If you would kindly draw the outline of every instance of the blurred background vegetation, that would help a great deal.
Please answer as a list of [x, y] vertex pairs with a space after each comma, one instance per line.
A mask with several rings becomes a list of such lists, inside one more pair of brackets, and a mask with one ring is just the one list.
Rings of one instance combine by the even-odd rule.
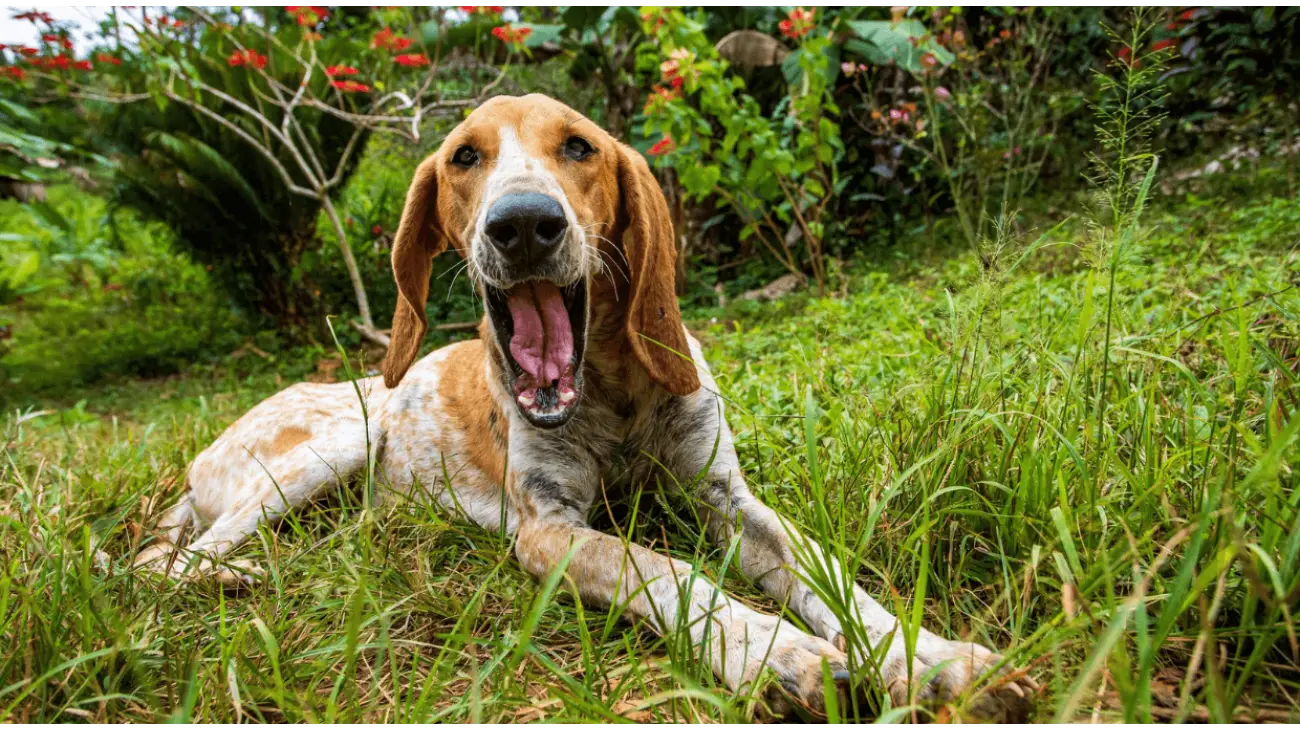
[[[124, 20], [104, 21], [95, 48], [60, 49], [68, 28], [31, 11], [43, 43], [0, 51], [0, 405], [26, 404], [105, 379], [161, 376], [237, 353], [275, 353], [285, 347], [324, 347], [326, 315], [357, 316], [337, 237], [319, 201], [292, 193], [269, 160], [193, 105], [168, 102], [161, 74], [197, 80], [249, 104], [262, 104], [270, 92], [231, 58], [233, 42], [257, 38], [272, 59], [265, 79], [293, 76], [280, 60], [309, 47], [316, 62], [358, 66], [350, 78], [377, 91], [402, 83], [379, 69], [398, 50], [431, 60], [429, 98], [473, 103], [484, 94], [541, 92], [561, 99], [650, 155], [677, 219], [681, 252], [680, 293], [687, 308], [711, 308], [784, 276], [830, 295], [846, 286], [843, 272], [856, 263], [984, 244], [996, 229], [1023, 227], [1026, 210], [1085, 188], [1105, 78], [1120, 64], [1158, 64], [1148, 138], [1163, 167], [1193, 177], [1277, 157], [1294, 194], [1300, 62], [1296, 8], [1169, 8], [1135, 37], [1130, 12], [1097, 8], [890, 8], [803, 11], [789, 8], [653, 9], [467, 7], [375, 10], [312, 8], [203, 15], [185, 8], [155, 9], [149, 28], [167, 26], [169, 35], [123, 37]], [[395, 297], [387, 256], [410, 174], [466, 109], [420, 119], [417, 139], [380, 133], [319, 109], [298, 118], [301, 132], [332, 170], [355, 132], [359, 138], [332, 195], [379, 327], [386, 327]], [[428, 316], [435, 322], [466, 322], [479, 316], [471, 287], [450, 255], [437, 263]], [[380, 41], [385, 28], [410, 43], [399, 50]], [[342, 94], [335, 108], [354, 111], [362, 94]], [[197, 92], [198, 103], [229, 117], [229, 108]], [[360, 344], [355, 330], [337, 328], [347, 347]]]

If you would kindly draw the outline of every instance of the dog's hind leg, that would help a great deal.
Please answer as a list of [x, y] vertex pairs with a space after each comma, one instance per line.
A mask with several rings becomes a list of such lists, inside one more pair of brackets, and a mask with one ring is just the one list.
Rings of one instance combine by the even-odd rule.
[[194, 520], [193, 508], [188, 491], [180, 501], [166, 512], [160, 519], [155, 528], [157, 540], [138, 554], [134, 564], [138, 567], [151, 565], [157, 561], [164, 560], [173, 553], [185, 530]]
[[[367, 449], [380, 441], [380, 430], [362, 416], [351, 382], [331, 385], [302, 384], [290, 388], [261, 403], [233, 425], [193, 461], [187, 473], [188, 494], [165, 517], [159, 526], [163, 539], [142, 551], [135, 564], [174, 578], [193, 579], [206, 576], [232, 586], [254, 580], [260, 571], [247, 563], [226, 561], [224, 557], [258, 531], [261, 524], [275, 522], [290, 510], [300, 508], [333, 487], [346, 484], [367, 465]], [[179, 535], [190, 518], [207, 528], [191, 542], [181, 547]]]

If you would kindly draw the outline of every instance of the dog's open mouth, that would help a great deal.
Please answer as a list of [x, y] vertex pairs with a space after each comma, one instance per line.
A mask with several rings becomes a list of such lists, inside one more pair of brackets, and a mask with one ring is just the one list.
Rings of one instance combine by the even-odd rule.
[[587, 290], [585, 280], [561, 287], [549, 281], [531, 279], [504, 290], [486, 286], [486, 300], [496, 338], [507, 363], [507, 387], [511, 390], [520, 413], [534, 425], [547, 428], [559, 426], [568, 421], [578, 404], [582, 383], [581, 369], [585, 345], [587, 317]]

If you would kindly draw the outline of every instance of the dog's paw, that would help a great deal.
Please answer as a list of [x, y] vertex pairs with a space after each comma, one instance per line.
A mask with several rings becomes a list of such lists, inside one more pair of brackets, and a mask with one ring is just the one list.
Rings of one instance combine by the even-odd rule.
[[220, 567], [208, 574], [210, 578], [228, 590], [241, 590], [253, 586], [265, 578], [265, 570], [250, 560], [229, 560], [222, 563]]
[[821, 638], [804, 633], [787, 622], [763, 615], [759, 620], [751, 619], [745, 627], [746, 637], [743, 649], [746, 666], [744, 681], [751, 682], [768, 669], [776, 679], [767, 688], [764, 697], [768, 711], [778, 717], [789, 717], [798, 708], [816, 717], [824, 717], [826, 713], [823, 663], [834, 681], [838, 692], [844, 694], [848, 685], [847, 656], [831, 643]]
[[958, 712], [969, 715], [973, 719], [996, 722], [1025, 722], [1032, 711], [1033, 695], [1039, 688], [1037, 683], [1024, 672], [1005, 665], [1001, 656], [978, 644], [945, 640], [933, 635], [924, 635], [918, 640], [909, 681], [905, 653], [901, 646], [892, 648], [882, 669], [893, 702], [897, 705], [947, 702]]

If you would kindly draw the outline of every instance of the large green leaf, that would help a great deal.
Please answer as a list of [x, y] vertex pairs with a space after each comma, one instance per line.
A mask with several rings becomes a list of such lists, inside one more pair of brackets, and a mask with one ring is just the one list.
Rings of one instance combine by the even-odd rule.
[[527, 27], [532, 31], [525, 40], [524, 45], [529, 48], [536, 48], [548, 42], [558, 42], [566, 26], [562, 24], [549, 24], [515, 23], [514, 27]]
[[932, 54], [941, 65], [949, 65], [954, 59], [954, 55], [929, 38], [914, 45], [912, 39], [920, 39], [927, 36], [928, 31], [920, 21], [913, 19], [906, 19], [896, 23], [885, 21], [846, 21], [858, 38], [845, 41], [845, 48], [860, 55], [873, 65], [886, 65], [895, 64], [911, 73], [918, 73], [924, 70], [920, 59], [927, 53]]

